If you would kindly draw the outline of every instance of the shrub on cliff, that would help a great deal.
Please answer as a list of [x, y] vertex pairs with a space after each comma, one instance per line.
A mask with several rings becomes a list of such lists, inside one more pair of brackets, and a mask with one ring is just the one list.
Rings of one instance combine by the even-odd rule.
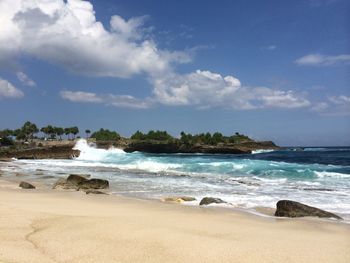
[[114, 131], [109, 131], [111, 130], [101, 128], [100, 130], [95, 132], [91, 134], [90, 138], [94, 138], [98, 141], [113, 141], [120, 140], [121, 138], [121, 137], [118, 133]]
[[143, 132], [138, 131], [130, 137], [133, 140], [145, 140], [162, 141], [171, 141], [175, 139], [165, 131], [161, 131], [157, 130], [158, 131], [151, 130], [147, 134], [141, 133]]
[[11, 137], [10, 137], [12, 134], [12, 132], [8, 132], [11, 130], [2, 130], [4, 131], [0, 131], [0, 146], [9, 146], [14, 144], [14, 143]]

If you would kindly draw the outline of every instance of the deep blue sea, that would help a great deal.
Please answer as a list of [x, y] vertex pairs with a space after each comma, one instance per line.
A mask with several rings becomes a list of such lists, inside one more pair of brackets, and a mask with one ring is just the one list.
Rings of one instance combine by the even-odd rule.
[[68, 173], [90, 173], [92, 177], [103, 178], [110, 180], [112, 193], [145, 198], [159, 198], [184, 195], [196, 197], [197, 201], [189, 203], [196, 206], [203, 196], [218, 197], [230, 203], [230, 207], [252, 210], [258, 207], [265, 207], [274, 208], [279, 199], [288, 199], [297, 201], [334, 212], [350, 221], [350, 147], [331, 147], [305, 148], [301, 151], [292, 148], [276, 151], [258, 151], [253, 154], [236, 155], [190, 154], [160, 154], [126, 153], [119, 149], [97, 149], [82, 140], [75, 145], [81, 152], [80, 156], [73, 160], [23, 160], [15, 162], [25, 171], [32, 172], [39, 168], [56, 177], [61, 177]]

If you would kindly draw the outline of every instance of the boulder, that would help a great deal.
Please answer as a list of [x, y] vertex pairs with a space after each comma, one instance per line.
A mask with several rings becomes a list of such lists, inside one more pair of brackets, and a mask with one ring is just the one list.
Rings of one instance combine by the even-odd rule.
[[325, 218], [331, 218], [342, 219], [342, 218], [332, 213], [313, 207], [297, 202], [288, 200], [281, 200], [276, 203], [277, 210], [276, 208], [275, 216], [280, 217], [304, 217], [309, 216]]
[[60, 180], [59, 178], [55, 184], [54, 184], [52, 188], [55, 189], [70, 189], [69, 186], [71, 186], [74, 190], [73, 185], [69, 185], [68, 187], [67, 182], [65, 178], [60, 178]]
[[19, 187], [21, 187], [23, 189], [33, 189], [37, 188], [33, 185], [27, 182], [22, 181], [21, 183], [20, 181]]
[[79, 191], [81, 189], [105, 189], [109, 188], [109, 184], [108, 180], [98, 179], [89, 179], [91, 180], [86, 180], [79, 183], [78, 184]]
[[207, 197], [205, 197], [201, 200], [199, 205], [208, 205], [214, 203], [218, 203], [216, 204], [222, 203], [226, 203], [226, 202], [219, 198]]
[[175, 202], [179, 203], [186, 202], [194, 201], [197, 199], [193, 197], [183, 196], [179, 196], [181, 197], [169, 197], [162, 199], [163, 201], [168, 202]]
[[74, 185], [77, 185], [82, 182], [87, 180], [90, 176], [91, 175], [81, 174], [70, 174], [67, 178], [66, 182]]
[[87, 194], [102, 194], [106, 195], [108, 194], [102, 191], [90, 189], [89, 189], [84, 192]]
[[72, 189], [77, 190], [96, 189], [105, 189], [109, 187], [109, 183], [107, 180], [99, 179], [86, 179], [91, 175], [71, 174], [70, 174], [67, 179], [63, 178], [60, 179], [54, 184], [53, 189]]
[[89, 179], [86, 179], [86, 175], [71, 174], [65, 179], [66, 178], [61, 178], [54, 184], [53, 189], [73, 189], [78, 190], [79, 188], [78, 184]]

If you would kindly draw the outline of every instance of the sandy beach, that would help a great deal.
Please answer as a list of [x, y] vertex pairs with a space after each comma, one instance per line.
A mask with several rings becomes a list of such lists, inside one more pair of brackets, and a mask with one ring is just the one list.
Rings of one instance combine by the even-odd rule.
[[20, 189], [13, 183], [2, 180], [0, 191], [0, 262], [328, 262], [350, 262], [350, 225], [315, 219], [292, 219], [266, 218], [230, 210], [205, 207], [195, 207], [106, 195], [87, 195], [81, 192], [47, 190], [43, 189], [29, 190]]

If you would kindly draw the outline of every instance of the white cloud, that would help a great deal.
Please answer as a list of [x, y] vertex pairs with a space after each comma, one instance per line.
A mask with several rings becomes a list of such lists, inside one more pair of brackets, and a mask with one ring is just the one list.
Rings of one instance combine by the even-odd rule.
[[0, 78], [0, 98], [20, 98], [24, 96], [23, 92], [12, 85], [11, 83], [4, 79]]
[[338, 64], [349, 64], [350, 62], [350, 54], [345, 54], [334, 56], [327, 56], [319, 54], [309, 54], [311, 55], [307, 55], [300, 58], [295, 61], [298, 65], [321, 66], [328, 66]]
[[263, 50], [267, 50], [272, 51], [276, 49], [278, 47], [275, 45], [270, 45], [268, 46], [264, 46], [260, 48]]
[[317, 103], [313, 106], [311, 107], [311, 111], [319, 112], [323, 112], [327, 109], [329, 108], [329, 104], [325, 102], [320, 102], [318, 103]]
[[339, 96], [333, 96], [329, 98], [330, 101], [337, 105], [350, 105], [350, 96], [341, 95]]
[[321, 115], [330, 116], [345, 116], [350, 115], [350, 96], [342, 95], [338, 95], [340, 96], [334, 96], [328, 97], [328, 98], [327, 102], [321, 102], [314, 105], [311, 109], [312, 110], [317, 112], [321, 114]]
[[77, 91], [61, 91], [62, 98], [75, 102], [80, 102], [101, 103], [112, 106], [145, 109], [156, 105], [183, 106], [194, 106], [200, 109], [215, 107], [220, 107], [241, 110], [245, 110], [269, 108], [284, 108], [289, 109], [306, 107], [310, 106], [310, 102], [300, 94], [290, 91], [277, 90], [264, 87], [258, 87], [252, 88], [242, 86], [240, 80], [233, 76], [223, 76], [219, 74], [208, 71], [197, 70], [197, 71], [184, 75], [172, 73], [162, 76], [155, 77], [151, 79], [154, 88], [152, 97], [142, 99], [127, 95], [100, 94]]
[[61, 97], [67, 100], [74, 102], [81, 102], [98, 103], [102, 103], [103, 101], [104, 100], [94, 93], [79, 91], [75, 92], [71, 91], [61, 91]]
[[170, 105], [195, 105], [200, 108], [217, 107], [233, 108], [242, 110], [247, 109], [268, 108], [272, 107], [279, 108], [297, 108], [306, 107], [310, 105], [309, 101], [301, 95], [291, 91], [276, 90], [264, 87], [256, 87], [254, 88], [242, 86], [240, 80], [233, 76], [223, 76], [219, 74], [208, 71], [198, 71], [186, 75], [172, 74], [156, 78], [153, 80], [155, 100], [163, 104]]
[[36, 86], [36, 83], [31, 79], [24, 73], [19, 71], [19, 72], [16, 73], [17, 78], [21, 81], [20, 82], [27, 86], [33, 87]]
[[[58, 65], [71, 72], [78, 74], [100, 77], [105, 76], [123, 78], [129, 77], [135, 74], [146, 74], [153, 86], [153, 94], [150, 98], [139, 99], [129, 95], [102, 94], [79, 91], [65, 91], [61, 93], [62, 98], [75, 102], [101, 103], [120, 107], [147, 108], [155, 104], [172, 105], [193, 105], [198, 108], [219, 107], [238, 109], [251, 109], [275, 107], [280, 108], [297, 108], [309, 106], [310, 102], [301, 94], [291, 91], [278, 90], [264, 87], [244, 87], [235, 76], [226, 76], [208, 71], [199, 70], [185, 74], [177, 74], [174, 69], [174, 64], [191, 62], [191, 52], [160, 50], [154, 40], [146, 34], [152, 29], [144, 25], [146, 17], [136, 17], [125, 19], [117, 15], [111, 17], [109, 30], [96, 20], [95, 12], [91, 3], [87, 1], [75, 0], [35, 0], [1, 0], [0, 5], [0, 64], [6, 64], [22, 54], [37, 58]], [[267, 48], [273, 50], [276, 46], [272, 45]]]
[[[35, 1], [29, 0], [1, 0], [0, 6], [0, 57], [7, 59], [19, 54], [27, 54], [35, 57], [61, 66], [67, 70], [79, 74], [97, 76], [128, 77], [134, 74], [144, 73], [151, 74], [160, 73], [169, 69], [172, 63], [190, 61], [188, 55], [183, 52], [173, 52], [158, 49], [154, 41], [143, 34], [147, 28], [142, 27], [146, 17], [137, 17], [126, 20], [119, 16], [112, 16], [110, 23], [110, 30], [106, 29], [101, 22], [97, 21], [95, 15], [92, 4], [88, 1], [74, 0], [65, 1], [61, 0], [39, 0]], [[3, 58], [0, 63], [4, 63]]]
[[60, 94], [63, 99], [68, 100], [73, 102], [90, 103], [98, 103], [118, 107], [125, 108], [144, 109], [148, 108], [152, 106], [152, 102], [149, 98], [143, 99], [138, 99], [132, 96], [128, 95], [101, 94], [91, 93], [92, 92], [74, 91], [61, 91]]

